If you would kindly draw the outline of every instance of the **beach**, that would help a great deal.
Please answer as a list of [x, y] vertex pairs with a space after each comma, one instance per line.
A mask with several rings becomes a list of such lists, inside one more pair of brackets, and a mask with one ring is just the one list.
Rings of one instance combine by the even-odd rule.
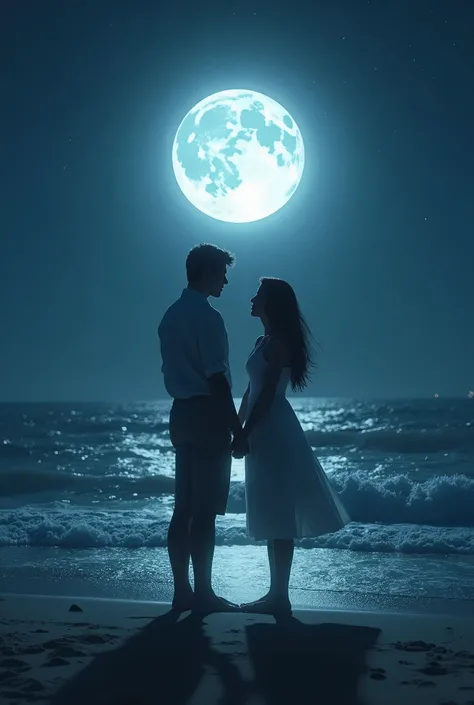
[[474, 703], [474, 618], [443, 613], [429, 614], [313, 609], [295, 609], [292, 618], [276, 619], [269, 615], [213, 614], [201, 618], [190, 613], [172, 613], [169, 603], [71, 597], [3, 594], [0, 604], [1, 624], [0, 699], [2, 703], [49, 703], [56, 705], [82, 703], [106, 705], [145, 705], [158, 702], [164, 705], [264, 704], [337, 703], [352, 705], [466, 704]]
[[[297, 542], [290, 586], [294, 619], [282, 623], [267, 615], [221, 614], [199, 618], [169, 613], [173, 588], [165, 544], [174, 491], [174, 457], [169, 438], [169, 401], [127, 404], [74, 404], [0, 405], [0, 593], [0, 702], [103, 705], [312, 705], [411, 705], [474, 705], [474, 616], [474, 565], [472, 404], [467, 400], [361, 402], [302, 398], [292, 402], [309, 441], [354, 520], [343, 531]], [[234, 461], [227, 513], [218, 519], [213, 581], [217, 593], [238, 603], [258, 598], [269, 586], [266, 546], [252, 541], [246, 534], [244, 470], [242, 461]]]

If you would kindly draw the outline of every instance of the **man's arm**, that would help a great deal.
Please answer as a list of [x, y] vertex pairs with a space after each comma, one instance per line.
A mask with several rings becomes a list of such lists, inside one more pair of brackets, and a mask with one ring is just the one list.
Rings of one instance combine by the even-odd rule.
[[222, 411], [223, 416], [228, 419], [228, 425], [234, 437], [242, 435], [242, 426], [235, 407], [230, 387], [223, 371], [208, 378], [209, 387], [212, 395], [216, 400]]
[[198, 343], [205, 374], [207, 378], [211, 395], [216, 399], [223, 416], [227, 420], [228, 426], [234, 436], [239, 436], [242, 432], [242, 427], [235, 408], [229, 383], [225, 375], [227, 371], [228, 345], [227, 334], [222, 317], [217, 311], [211, 310], [203, 323], [198, 330]]

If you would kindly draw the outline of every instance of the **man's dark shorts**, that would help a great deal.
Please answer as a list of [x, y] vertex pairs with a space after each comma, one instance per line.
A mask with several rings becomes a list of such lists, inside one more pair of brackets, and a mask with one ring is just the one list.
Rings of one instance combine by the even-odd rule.
[[202, 396], [184, 400], [174, 400], [170, 415], [170, 438], [176, 452], [175, 481], [175, 509], [193, 515], [201, 511], [222, 515], [226, 512], [231, 470], [230, 433], [216, 404], [214, 399], [209, 396]]

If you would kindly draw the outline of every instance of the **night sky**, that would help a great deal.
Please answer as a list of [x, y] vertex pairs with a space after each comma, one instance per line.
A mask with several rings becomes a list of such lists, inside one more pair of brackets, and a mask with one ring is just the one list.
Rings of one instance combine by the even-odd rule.
[[[0, 11], [1, 90], [0, 131], [1, 324], [0, 353], [0, 399], [4, 401], [142, 400], [164, 397], [156, 327], [164, 311], [185, 286], [184, 258], [191, 246], [205, 240], [231, 249], [238, 261], [218, 307], [224, 315], [229, 334], [235, 397], [243, 393], [245, 359], [261, 329], [249, 313], [249, 301], [262, 275], [284, 277], [294, 286], [317, 342], [319, 367], [308, 393], [312, 395], [366, 398], [467, 396], [474, 386], [474, 2], [470, 0], [324, 0], [320, 2], [203, 2], [2, 0]], [[226, 88], [250, 88], [278, 100], [298, 122], [306, 147], [306, 169], [296, 194], [278, 214], [250, 225], [225, 224], [201, 214], [182, 196], [172, 172], [171, 147], [177, 127], [189, 109], [206, 96]]]

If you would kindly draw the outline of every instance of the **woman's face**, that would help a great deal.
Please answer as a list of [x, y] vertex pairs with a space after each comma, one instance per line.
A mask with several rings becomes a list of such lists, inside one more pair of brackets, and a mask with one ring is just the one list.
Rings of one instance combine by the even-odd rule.
[[265, 302], [266, 300], [264, 294], [262, 284], [255, 295], [251, 300], [251, 316], [261, 318], [265, 313]]

